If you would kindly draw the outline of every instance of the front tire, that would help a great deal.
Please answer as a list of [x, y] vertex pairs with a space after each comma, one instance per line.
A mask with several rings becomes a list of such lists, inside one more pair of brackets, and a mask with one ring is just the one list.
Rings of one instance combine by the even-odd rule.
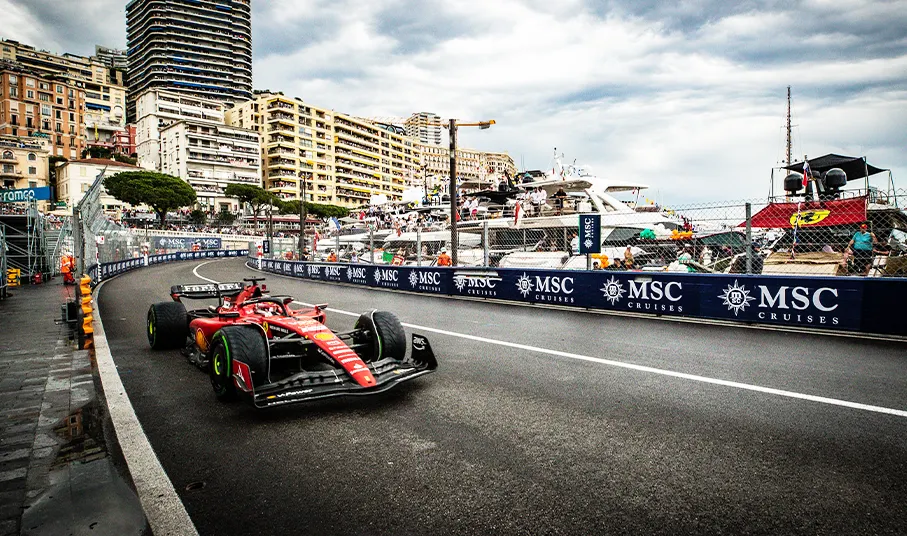
[[402, 361], [405, 357], [406, 351], [406, 334], [398, 317], [389, 311], [374, 311], [370, 313], [363, 313], [355, 325], [355, 329], [369, 329], [372, 333], [372, 344], [364, 350], [360, 356], [365, 362], [374, 362], [389, 357]]
[[244, 363], [249, 366], [253, 388], [267, 383], [268, 348], [264, 333], [256, 326], [225, 326], [214, 335], [210, 356], [209, 374], [215, 395], [218, 399], [224, 402], [231, 402], [238, 398], [239, 392], [233, 377], [233, 360]]
[[147, 337], [152, 350], [163, 350], [179, 348], [184, 346], [187, 340], [189, 320], [185, 306], [179, 302], [172, 301], [153, 304], [149, 309], [147, 317]]

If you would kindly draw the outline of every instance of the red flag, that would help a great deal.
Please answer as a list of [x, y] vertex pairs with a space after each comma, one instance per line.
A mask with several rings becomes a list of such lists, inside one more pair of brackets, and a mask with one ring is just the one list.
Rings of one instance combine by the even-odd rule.
[[320, 235], [316, 230], [313, 240], [313, 252], [317, 252], [317, 245], [319, 239], [320, 241]]

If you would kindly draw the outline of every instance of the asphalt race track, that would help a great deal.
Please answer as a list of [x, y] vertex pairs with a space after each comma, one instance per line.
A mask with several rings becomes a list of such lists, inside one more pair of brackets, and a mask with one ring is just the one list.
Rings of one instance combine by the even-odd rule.
[[[356, 313], [372, 308], [394, 311], [404, 322], [445, 332], [426, 332], [440, 360], [439, 372], [377, 397], [338, 399], [266, 412], [216, 402], [207, 377], [174, 352], [150, 352], [145, 336], [145, 314], [151, 302], [167, 300], [170, 284], [203, 282], [192, 273], [218, 281], [235, 281], [253, 274], [239, 259], [203, 263], [185, 262], [138, 270], [106, 282], [99, 295], [100, 309], [114, 359], [143, 428], [201, 535], [367, 534], [907, 534], [907, 350], [906, 344], [603, 315], [399, 294], [267, 276], [271, 292]], [[356, 317], [331, 311], [327, 320], [334, 329], [350, 329]]]

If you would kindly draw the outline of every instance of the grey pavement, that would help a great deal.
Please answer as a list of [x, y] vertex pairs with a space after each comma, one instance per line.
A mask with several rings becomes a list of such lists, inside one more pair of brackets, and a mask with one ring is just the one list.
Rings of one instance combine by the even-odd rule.
[[[836, 400], [907, 410], [907, 356], [902, 343], [684, 323], [401, 294], [293, 280], [266, 274], [270, 291], [313, 303], [331, 302], [327, 323], [335, 329], [350, 329], [356, 319], [337, 310], [357, 312], [375, 308], [393, 311], [406, 323], [425, 326], [440, 363], [438, 372], [380, 396], [325, 401], [266, 412], [215, 401], [208, 379], [176, 352], [151, 352], [145, 339], [145, 313], [151, 302], [168, 300], [170, 284], [199, 282], [192, 270], [201, 263], [186, 262], [140, 270], [109, 281], [98, 296], [112, 354], [145, 432], [201, 534], [235, 535], [269, 534], [907, 534], [907, 417], [835, 405]], [[572, 358], [567, 353], [825, 398], [825, 402], [721, 385]], [[240, 260], [204, 263], [197, 273], [219, 281], [237, 281], [252, 274]], [[503, 346], [493, 341], [520, 343], [523, 347]]]
[[124, 470], [109, 456], [104, 427], [104, 406], [96, 391], [90, 351], [76, 349], [67, 327], [54, 322], [60, 318], [60, 307], [76, 290], [53, 281], [45, 285], [12, 288], [10, 299], [0, 302], [0, 500], [0, 535], [43, 534], [142, 534], [145, 524], [137, 499], [126, 484]]

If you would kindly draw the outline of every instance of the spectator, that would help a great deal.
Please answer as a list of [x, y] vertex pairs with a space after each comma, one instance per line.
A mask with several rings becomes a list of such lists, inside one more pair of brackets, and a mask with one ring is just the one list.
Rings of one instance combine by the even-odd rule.
[[437, 258], [437, 266], [452, 266], [452, 260], [448, 254], [446, 248], [442, 248]]
[[854, 269], [863, 275], [868, 274], [871, 267], [873, 256], [873, 249], [877, 242], [876, 236], [868, 230], [868, 225], [864, 222], [853, 236], [848, 245], [853, 252]]

